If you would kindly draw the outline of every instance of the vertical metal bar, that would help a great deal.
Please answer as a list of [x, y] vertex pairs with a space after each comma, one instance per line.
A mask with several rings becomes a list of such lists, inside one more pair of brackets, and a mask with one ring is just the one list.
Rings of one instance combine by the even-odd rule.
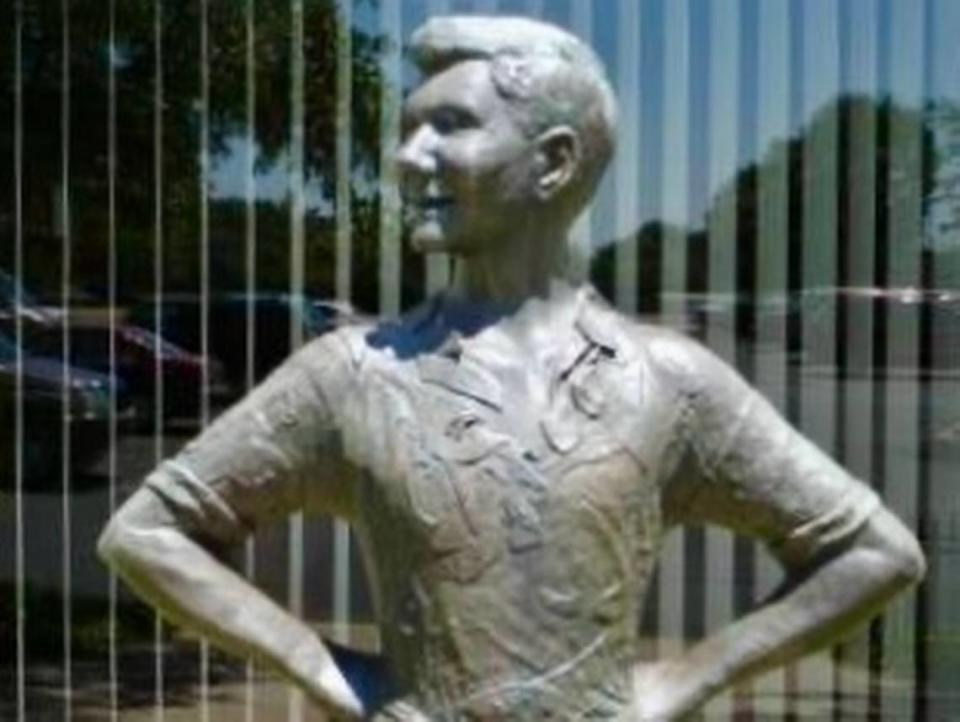
[[[433, 294], [448, 285], [450, 279], [451, 261], [449, 254], [443, 253], [431, 253], [426, 255], [426, 290], [428, 294]], [[429, 0], [427, 7], [429, 16], [450, 14], [450, 0]]]
[[[254, 298], [257, 286], [257, 268], [256, 181], [255, 168], [257, 148], [256, 137], [256, 47], [255, 0], [246, 0], [244, 14], [245, 36], [245, 114], [246, 136], [245, 193], [245, 216], [244, 227], [245, 247], [246, 311], [246, 350], [245, 387], [248, 392], [255, 384], [256, 327]], [[244, 722], [253, 722], [255, 718], [255, 662], [251, 659], [246, 662], [245, 681]], [[244, 550], [244, 574], [248, 580], [254, 581], [256, 576], [256, 543], [252, 535], [246, 540]]]
[[210, 88], [209, 49], [209, 13], [208, 0], [200, 0], [200, 56], [199, 60], [200, 72], [200, 119], [198, 143], [199, 147], [199, 229], [200, 301], [200, 338], [202, 362], [200, 422], [204, 426], [208, 425], [210, 414], [209, 383], [209, 360], [210, 348], [209, 341], [210, 261], [209, 232], [210, 224], [208, 188], [210, 169], [209, 134]]
[[305, 285], [305, 210], [306, 202], [304, 184], [305, 142], [304, 61], [304, 9], [303, 0], [291, 0], [291, 79], [290, 102], [291, 106], [289, 188], [291, 201], [290, 214], [290, 238], [291, 242], [290, 275], [290, 291], [294, 299], [290, 341], [294, 350], [304, 343], [302, 303]]
[[[737, 205], [739, 193], [738, 158], [740, 127], [739, 89], [740, 7], [738, 2], [714, 2], [710, 4], [709, 171], [709, 189], [713, 204], [707, 220], [708, 242], [708, 298], [729, 299], [729, 318], [708, 315], [706, 342], [719, 355], [731, 364], [735, 364], [735, 321], [739, 306], [737, 293], [738, 233]], [[706, 533], [706, 605], [707, 628], [715, 631], [733, 620], [734, 571], [732, 535], [724, 530], [709, 528]], [[733, 697], [729, 693], [715, 699], [709, 710], [725, 717], [733, 712]]]
[[616, 304], [626, 312], [637, 308], [637, 285], [638, 263], [635, 233], [638, 217], [637, 190], [639, 186], [638, 160], [639, 154], [639, 81], [640, 59], [640, 4], [632, 0], [620, 0], [616, 10], [619, 22], [617, 45], [617, 94], [620, 100], [620, 146], [615, 160], [614, 175], [616, 190], [615, 235], [617, 246], [615, 250], [615, 284]]
[[[108, 46], [109, 50], [108, 75], [107, 137], [108, 151], [108, 273], [110, 402], [110, 417], [108, 472], [109, 478], [108, 507], [111, 517], [117, 506], [118, 439], [117, 416], [117, 346], [116, 341], [117, 311], [116, 178], [117, 174], [116, 113], [116, 0], [109, 0], [108, 13]], [[108, 580], [108, 669], [110, 689], [110, 720], [114, 722], [118, 719], [119, 686], [118, 675], [117, 634], [117, 575], [111, 568]]]
[[664, 95], [663, 149], [665, 161], [662, 165], [661, 187], [662, 193], [661, 219], [664, 225], [663, 242], [661, 317], [662, 321], [676, 328], [684, 327], [687, 305], [687, 234], [690, 221], [690, 130], [691, 108], [690, 8], [688, 0], [678, 0], [664, 4], [665, 19], [664, 55], [664, 88], [669, 89]]
[[[154, 136], [153, 140], [154, 158], [154, 331], [158, 336], [162, 336], [163, 328], [163, 288], [164, 284], [163, 263], [164, 250], [163, 193], [163, 165], [164, 149], [163, 126], [163, 110], [165, 103], [163, 73], [163, 0], [155, 0], [154, 35], [154, 105], [153, 110]], [[157, 464], [163, 459], [162, 416], [163, 392], [163, 380], [160, 356], [156, 353], [154, 359], [154, 401], [153, 405], [154, 419], [154, 455]]]
[[[891, 23], [890, 3], [886, 0], [877, 0], [877, 27], [876, 42], [878, 47], [876, 68], [878, 93], [877, 98], [877, 163], [874, 192], [876, 196], [876, 231], [874, 287], [879, 291], [887, 285], [887, 269], [889, 253], [889, 205], [885, 196], [890, 139], [889, 128], [889, 113], [884, 111], [884, 99], [889, 100], [889, 68]], [[882, 495], [887, 483], [886, 460], [883, 447], [887, 422], [886, 387], [886, 346], [888, 342], [887, 331], [886, 308], [881, 297], [874, 303], [875, 329], [872, 363], [874, 374], [871, 387], [873, 408], [871, 458], [874, 485]], [[869, 630], [868, 655], [868, 717], [883, 717], [889, 683], [884, 641], [886, 634], [887, 616], [883, 614], [872, 621]]]
[[[803, 107], [805, 126], [803, 146], [802, 233], [802, 286], [811, 303], [804, 303], [801, 322], [805, 359], [801, 375], [799, 425], [827, 454], [835, 454], [837, 440], [836, 337], [836, 303], [835, 288], [838, 276], [837, 250], [838, 228], [837, 190], [839, 134], [837, 101], [839, 90], [839, 46], [837, 5], [829, 0], [814, 0], [803, 5]], [[833, 660], [829, 653], [823, 652], [795, 664], [798, 687], [797, 711], [802, 715], [808, 704], [816, 703], [815, 694], [831, 695], [834, 676]]]
[[68, 722], [72, 716], [72, 650], [71, 629], [72, 625], [71, 510], [71, 423], [72, 401], [70, 393], [71, 384], [70, 347], [70, 293], [72, 262], [72, 239], [70, 209], [70, 118], [71, 114], [70, 35], [70, 11], [69, 0], [62, 0], [61, 93], [61, 112], [60, 123], [61, 139], [60, 220], [62, 236], [62, 286], [61, 291], [62, 313], [62, 396], [63, 402], [62, 437], [62, 544], [61, 548], [63, 597], [62, 617], [63, 631], [63, 675], [64, 719]]
[[[871, 287], [875, 281], [876, 239], [876, 161], [878, 88], [876, 71], [877, 55], [877, 2], [849, 3], [850, 15], [842, 42], [848, 46], [845, 93], [851, 100], [845, 129], [849, 140], [845, 181], [848, 192], [845, 211], [848, 220], [847, 273], [845, 284], [857, 289]], [[872, 375], [874, 324], [873, 303], [858, 303], [848, 307], [845, 339], [847, 372], [852, 378], [865, 379], [868, 383], [856, 385], [848, 384], [846, 394], [846, 418], [856, 421], [845, 429], [847, 436], [845, 465], [854, 473], [868, 481], [872, 475], [870, 446], [873, 436], [871, 403], [869, 397], [869, 380]]]
[[[592, 219], [592, 211], [588, 206], [576, 221], [571, 231], [571, 269], [573, 276], [579, 280], [587, 278], [590, 265], [590, 258], [593, 246]], [[593, 10], [593, 0], [571, 0], [570, 7], [570, 23], [573, 30], [588, 46], [593, 44], [594, 27]]]
[[352, 201], [352, 125], [353, 79], [352, 57], [353, 51], [352, 35], [353, 27], [353, 0], [341, 0], [339, 4], [336, 99], [336, 261], [336, 295], [340, 301], [350, 301], [351, 295]]
[[[711, 28], [709, 113], [710, 121], [709, 164], [710, 194], [714, 201], [707, 220], [709, 239], [709, 295], [735, 302], [738, 255], [737, 240], [737, 203], [740, 190], [736, 174], [738, 169], [738, 142], [740, 133], [739, 82], [739, 4], [735, 2], [711, 2]], [[709, 346], [728, 362], [733, 363], [736, 339], [732, 322], [712, 316], [706, 330], [706, 338]]]
[[[934, 507], [930, 506], [934, 480], [936, 476], [934, 431], [939, 420], [937, 410], [937, 384], [945, 355], [960, 359], [959, 344], [942, 343], [950, 329], [942, 324], [945, 308], [941, 307], [942, 296], [938, 290], [935, 295], [927, 295], [919, 308], [918, 351], [916, 381], [918, 385], [918, 468], [917, 511], [915, 530], [920, 543], [929, 546], [938, 523], [933, 519]], [[922, 44], [920, 52], [922, 69], [920, 134], [917, 142], [920, 153], [919, 163], [920, 209], [923, 234], [921, 243], [920, 274], [922, 288], [926, 291], [938, 288], [936, 244], [930, 230], [933, 225], [930, 221], [933, 194], [926, 193], [935, 182], [937, 141], [937, 102], [934, 95], [936, 84], [935, 60], [938, 8], [936, 0], [925, 0], [922, 22]], [[915, 719], [929, 719], [932, 703], [931, 669], [941, 664], [941, 658], [932, 654], [933, 648], [930, 622], [934, 615], [936, 583], [932, 581], [918, 587], [914, 633], [914, 675], [915, 679], [913, 713]], [[953, 353], [944, 354], [938, 349], [941, 345], [952, 349]], [[928, 568], [934, 564], [928, 561]]]
[[[856, 289], [873, 287], [876, 270], [876, 229], [877, 57], [877, 3], [872, 1], [843, 4], [841, 44], [844, 49], [844, 95], [850, 104], [842, 120], [847, 144], [843, 182], [846, 192], [842, 212], [847, 220], [846, 256], [844, 285]], [[846, 300], [844, 333], [845, 367], [837, 370], [843, 374], [843, 464], [856, 476], [869, 482], [873, 478], [872, 447], [874, 440], [873, 366], [875, 321], [872, 300], [867, 297], [853, 296]], [[868, 714], [869, 682], [869, 631], [864, 629], [841, 647], [838, 689], [844, 715], [862, 719]]]
[[[379, 210], [378, 229], [379, 233], [378, 310], [381, 315], [392, 316], [399, 312], [401, 303], [402, 263], [402, 247], [401, 202], [395, 156], [401, 137], [402, 69], [402, 3], [388, 3], [381, 6], [379, 16], [381, 36], [386, 40], [380, 59], [381, 89], [379, 176]], [[436, 283], [445, 280], [443, 270], [436, 267], [442, 262], [435, 260], [431, 282]]]
[[380, 29], [386, 40], [386, 47], [380, 60], [381, 74], [383, 80], [380, 125], [381, 136], [379, 189], [380, 193], [379, 242], [379, 310], [382, 315], [391, 316], [399, 312], [402, 267], [401, 246], [401, 205], [395, 156], [401, 137], [400, 114], [402, 79], [401, 50], [402, 46], [402, 20], [400, 3], [390, 3], [381, 8]]
[[[290, 333], [291, 347], [297, 349], [303, 344], [303, 324], [305, 240], [304, 147], [305, 138], [304, 65], [304, 11], [303, 0], [291, 0], [291, 72], [290, 104], [291, 108], [289, 185], [290, 203], [290, 266], [291, 326]], [[288, 603], [292, 613], [298, 616], [303, 615], [304, 577], [304, 519], [302, 511], [290, 516], [289, 533]], [[300, 689], [291, 686], [289, 692], [288, 721], [301, 722], [304, 712], [304, 697]]]
[[200, 423], [205, 427], [210, 422], [210, 321], [209, 317], [210, 295], [210, 212], [209, 194], [210, 172], [210, 57], [209, 0], [199, 0], [199, 88], [200, 92], [198, 141], [199, 157], [198, 202], [199, 212], [200, 339], [202, 363], [201, 370]]
[[[788, 145], [790, 130], [790, 42], [788, 0], [765, 0], [758, 4], [758, 103], [757, 107], [758, 145], [761, 159], [758, 183], [757, 221], [756, 296], [761, 303], [769, 303], [772, 310], [756, 327], [756, 349], [753, 361], [755, 382], [760, 390], [783, 412], [786, 407], [786, 352], [787, 348], [786, 321], [790, 309], [788, 293], [789, 169]], [[754, 707], [776, 718], [783, 715], [784, 678], [782, 671], [774, 671], [754, 681]], [[756, 601], [770, 594], [780, 576], [779, 568], [766, 550], [759, 550], [756, 566]]]
[[[733, 272], [736, 300], [729, 321], [734, 357], [740, 370], [754, 384], [758, 318], [765, 312], [756, 290], [758, 177], [762, 158], [758, 141], [758, 114], [759, 82], [757, 68], [760, 61], [759, 48], [759, 0], [741, 0], [736, 71], [739, 116], [737, 138], [737, 191], [735, 236], [739, 254]], [[754, 608], [757, 585], [756, 573], [759, 543], [737, 537], [733, 542], [733, 578], [731, 608], [734, 618], [747, 614]], [[748, 717], [755, 714], [755, 684], [752, 680], [736, 687], [732, 692], [733, 714]]]
[[[944, 299], [935, 303], [930, 337], [933, 342], [929, 355], [933, 367], [928, 380], [930, 401], [928, 442], [932, 446], [929, 460], [927, 510], [929, 535], [923, 540], [928, 556], [929, 630], [937, 632], [926, 636], [926, 655], [930, 659], [924, 691], [927, 701], [926, 717], [930, 720], [948, 719], [956, 715], [956, 666], [945, 661], [956, 649], [955, 630], [960, 629], [960, 607], [956, 597], [957, 581], [960, 577], [960, 548], [957, 544], [958, 523], [960, 519], [960, 496], [957, 492], [957, 450], [960, 446], [960, 383], [955, 374], [960, 367], [960, 305], [955, 296], [952, 301]], [[955, 45], [960, 34], [960, 4], [949, 0], [938, 0], [929, 5], [930, 85], [928, 99], [935, 104], [930, 122], [938, 162], [930, 194], [926, 233], [927, 251], [933, 260], [932, 285], [938, 290], [956, 292], [960, 287], [960, 148], [960, 56]]]
[[[203, 428], [209, 423], [210, 413], [209, 384], [209, 299], [210, 254], [209, 241], [209, 202], [208, 193], [209, 171], [209, 116], [210, 94], [209, 49], [209, 15], [208, 0], [199, 0], [200, 68], [200, 118], [198, 143], [199, 147], [199, 202], [200, 302], [200, 338], [202, 363], [201, 371], [200, 422]], [[202, 636], [199, 646], [200, 715], [202, 722], [209, 722], [210, 716], [209, 683], [209, 641]]]
[[16, 625], [16, 680], [17, 722], [25, 722], [26, 718], [25, 562], [24, 547], [24, 449], [25, 435], [23, 407], [23, 320], [20, 311], [22, 303], [23, 256], [23, 81], [22, 77], [23, 31], [23, 2], [19, 1], [15, 3], [14, 58], [14, 197], [15, 289], [15, 311], [14, 315], [16, 346], [15, 453], [15, 547]]
[[401, 65], [402, 32], [401, 3], [386, 3], [381, 9], [381, 31], [386, 40], [386, 46], [381, 59], [381, 70], [383, 81], [380, 127], [381, 132], [380, 167], [380, 216], [379, 220], [380, 242], [379, 296], [381, 313], [389, 315], [397, 313], [400, 309], [401, 265], [401, 239], [400, 212], [401, 208], [396, 167], [394, 160], [400, 137], [400, 100], [402, 84]]
[[[163, 192], [163, 160], [164, 154], [163, 119], [164, 95], [163, 72], [163, 0], [154, 0], [154, 84], [153, 113], [154, 179], [154, 332], [162, 337], [163, 303], [163, 257], [164, 253]], [[163, 622], [159, 613], [155, 612], [154, 631], [155, 685], [154, 715], [156, 722], [162, 722], [165, 716], [164, 703], [164, 687]], [[154, 462], [159, 465], [163, 458], [163, 377], [158, 345], [154, 358]]]
[[[890, 3], [890, 54], [889, 165], [885, 179], [888, 216], [888, 252], [886, 274], [888, 288], [900, 290], [917, 287], [921, 280], [922, 198], [922, 127], [919, 113], [923, 106], [923, 80], [924, 4]], [[887, 336], [884, 403], [887, 410], [884, 444], [884, 466], [887, 482], [884, 488], [886, 501], [909, 527], [915, 528], [918, 516], [917, 499], [919, 472], [919, 388], [916, 374], [919, 358], [919, 322], [918, 305], [895, 300], [902, 295], [898, 293], [886, 301]], [[915, 615], [917, 602], [915, 591], [900, 597], [885, 615], [883, 651], [885, 664], [897, 678], [910, 680], [909, 690], [913, 691]], [[914, 699], [901, 691], [884, 697], [884, 712], [892, 717], [910, 717]]]
[[[336, 274], [336, 295], [339, 301], [350, 301], [352, 293], [351, 285], [352, 215], [352, 131], [353, 73], [352, 62], [353, 0], [341, 0], [339, 4], [336, 99]], [[349, 626], [351, 595], [351, 534], [349, 524], [339, 519], [334, 521], [333, 556], [333, 601], [334, 635], [339, 643], [349, 642]]]
[[[255, 373], [256, 335], [254, 295], [257, 288], [257, 223], [256, 208], [257, 194], [256, 171], [257, 142], [256, 127], [256, 45], [255, 0], [245, 0], [245, 114], [246, 136], [245, 189], [245, 270], [247, 307], [246, 312], [246, 364], [244, 377], [245, 389], [249, 391], [256, 383]], [[248, 554], [247, 567], [248, 575], [252, 577], [255, 559]]]
[[[664, 3], [664, 40], [663, 79], [665, 91], [663, 96], [664, 108], [662, 128], [663, 162], [660, 175], [661, 195], [660, 220], [663, 224], [661, 280], [661, 323], [678, 328], [683, 326], [687, 304], [687, 225], [689, 218], [690, 8], [687, 0]], [[686, 551], [690, 531], [682, 529], [669, 534], [659, 560], [659, 618], [658, 641], [661, 656], [672, 656], [683, 648], [686, 636], [686, 603], [692, 590], [686, 582], [691, 561]], [[620, 193], [637, 194], [637, 180], [632, 180], [627, 188], [618, 187]], [[637, 165], [636, 154], [625, 159], [632, 164]], [[635, 90], [637, 99], [642, 96]]]
[[832, 401], [835, 396], [835, 383], [830, 372], [836, 366], [836, 346], [834, 332], [836, 302], [832, 291], [837, 279], [837, 188], [839, 124], [836, 104], [839, 88], [839, 68], [836, 5], [818, 0], [804, 6], [804, 25], [809, 31], [804, 33], [804, 109], [805, 127], [803, 153], [804, 175], [803, 198], [803, 285], [810, 298], [811, 309], [817, 314], [806, 312], [803, 319], [803, 347], [811, 360], [806, 369], [818, 365], [827, 377], [819, 394], [814, 390], [821, 385], [810, 382], [801, 398], [801, 420], [806, 432], [829, 453], [835, 444], [836, 424]]

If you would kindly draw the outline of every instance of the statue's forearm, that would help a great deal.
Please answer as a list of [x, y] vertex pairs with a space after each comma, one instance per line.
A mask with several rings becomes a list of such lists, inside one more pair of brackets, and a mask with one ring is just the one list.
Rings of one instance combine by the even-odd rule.
[[768, 669], [788, 663], [834, 641], [875, 614], [899, 591], [922, 578], [924, 571], [923, 555], [912, 535], [887, 510], [879, 509], [870, 519], [852, 544], [841, 552], [801, 569], [788, 570], [787, 580], [771, 601], [695, 645], [679, 658], [658, 663], [647, 669], [639, 668], [637, 676], [637, 698], [641, 710], [649, 710], [649, 719], [674, 719], [694, 709], [719, 691]]
[[198, 631], [220, 647], [243, 656], [254, 656], [262, 659], [299, 684], [318, 702], [343, 714], [360, 716], [361, 705], [334, 663], [327, 649], [313, 631], [217, 559], [206, 549], [173, 525], [152, 523], [151, 507], [159, 502], [150, 490], [144, 489], [135, 494], [117, 514], [101, 537], [98, 552], [126, 582], [173, 621]]

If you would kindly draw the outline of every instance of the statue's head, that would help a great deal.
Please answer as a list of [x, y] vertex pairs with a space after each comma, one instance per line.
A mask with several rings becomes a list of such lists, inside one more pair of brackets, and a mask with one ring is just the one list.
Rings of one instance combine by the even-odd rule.
[[617, 102], [600, 62], [591, 49], [573, 35], [553, 25], [524, 18], [463, 16], [432, 18], [412, 35], [411, 56], [425, 77], [407, 100], [404, 112], [404, 139], [398, 153], [412, 225], [412, 243], [422, 250], [442, 250], [467, 255], [502, 239], [509, 241], [513, 230], [526, 223], [554, 231], [566, 230], [591, 199], [614, 149]]

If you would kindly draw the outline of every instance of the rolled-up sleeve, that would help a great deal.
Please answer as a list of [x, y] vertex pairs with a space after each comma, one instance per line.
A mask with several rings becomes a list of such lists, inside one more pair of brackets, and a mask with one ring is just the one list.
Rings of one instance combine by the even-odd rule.
[[195, 536], [217, 543], [235, 543], [255, 529], [324, 498], [335, 511], [345, 491], [336, 471], [341, 459], [337, 418], [327, 389], [344, 385], [345, 366], [339, 346], [334, 340], [318, 339], [297, 352], [235, 406], [229, 409], [177, 455], [161, 464], [146, 480], [144, 486], [159, 496], [177, 524]]
[[704, 349], [697, 348], [686, 368], [687, 381], [679, 380], [679, 402], [689, 407], [680, 430], [686, 458], [679, 466], [667, 494], [670, 515], [680, 523], [715, 523], [763, 540], [775, 555], [787, 563], [801, 563], [854, 536], [880, 504], [875, 492], [855, 478], [786, 421], [772, 405], [723, 362]]

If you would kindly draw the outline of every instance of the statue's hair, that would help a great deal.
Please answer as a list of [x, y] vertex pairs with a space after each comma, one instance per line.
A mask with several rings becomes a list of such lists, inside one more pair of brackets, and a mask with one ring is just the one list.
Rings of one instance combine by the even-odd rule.
[[445, 16], [430, 19], [412, 34], [410, 50], [413, 61], [426, 76], [434, 75], [459, 62], [478, 59], [489, 61], [492, 80], [500, 95], [509, 101], [526, 133], [532, 138], [557, 125], [569, 125], [577, 132], [581, 145], [581, 168], [570, 189], [570, 206], [577, 213], [589, 202], [614, 150], [617, 112], [615, 97], [602, 65], [592, 49], [572, 34], [552, 24], [518, 17]]

